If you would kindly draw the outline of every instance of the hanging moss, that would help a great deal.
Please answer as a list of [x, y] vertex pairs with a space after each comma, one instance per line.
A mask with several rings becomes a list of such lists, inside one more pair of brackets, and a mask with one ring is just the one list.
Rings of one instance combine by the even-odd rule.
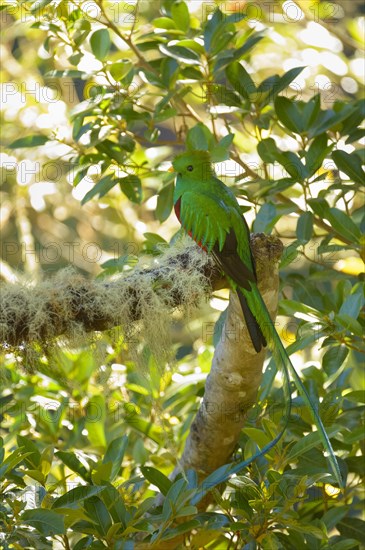
[[166, 360], [170, 346], [170, 335], [171, 311], [178, 306], [187, 315], [211, 289], [205, 272], [211, 263], [211, 259], [188, 238], [181, 238], [174, 246], [163, 250], [158, 257], [142, 258], [136, 268], [113, 279], [87, 280], [70, 268], [62, 270], [54, 277], [33, 285], [5, 284], [1, 285], [0, 316], [0, 340], [3, 346], [26, 348], [30, 345], [47, 346], [59, 336], [73, 343], [84, 343], [91, 331], [103, 330], [114, 327], [119, 327], [125, 340], [132, 342], [136, 333], [143, 335], [143, 339], [159, 360]]

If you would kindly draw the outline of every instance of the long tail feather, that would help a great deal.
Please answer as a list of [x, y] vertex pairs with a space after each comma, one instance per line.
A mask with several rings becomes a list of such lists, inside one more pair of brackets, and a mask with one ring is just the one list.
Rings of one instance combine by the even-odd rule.
[[312, 401], [301, 379], [291, 361], [277, 333], [261, 295], [257, 287], [253, 286], [251, 291], [241, 290], [246, 299], [249, 309], [255, 314], [256, 319], [271, 350], [275, 361], [284, 374], [285, 378], [289, 380], [291, 376], [299, 393], [306, 405], [309, 409], [325, 450], [328, 455], [328, 459], [333, 475], [340, 487], [343, 487], [343, 481], [336, 457], [316, 406]]
[[260, 352], [262, 348], [266, 346], [267, 344], [266, 340], [259, 326], [257, 321], [251, 311], [247, 303], [247, 301], [241, 290], [237, 287], [237, 292], [246, 324], [252, 343], [256, 352]]

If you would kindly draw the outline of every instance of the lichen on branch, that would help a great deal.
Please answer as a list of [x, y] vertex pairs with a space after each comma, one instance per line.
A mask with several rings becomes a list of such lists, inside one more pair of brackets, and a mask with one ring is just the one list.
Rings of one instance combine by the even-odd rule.
[[141, 324], [144, 337], [149, 345], [168, 346], [169, 340], [171, 312], [176, 307], [188, 310], [197, 305], [202, 298], [206, 296], [212, 285], [212, 278], [217, 275], [210, 258], [189, 239], [185, 237], [172, 247], [165, 249], [159, 256], [143, 258], [137, 267], [113, 279], [89, 280], [69, 268], [60, 271], [56, 276], [33, 285], [27, 285], [3, 283], [0, 288], [0, 342], [6, 346], [21, 346], [31, 343], [48, 343], [61, 335], [69, 339], [79, 339], [88, 332], [105, 330], [119, 326], [123, 334], [128, 335], [137, 321]]

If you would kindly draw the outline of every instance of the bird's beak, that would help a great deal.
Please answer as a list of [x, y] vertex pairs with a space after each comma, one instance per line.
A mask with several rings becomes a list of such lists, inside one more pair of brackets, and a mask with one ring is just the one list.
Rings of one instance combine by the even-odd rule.
[[175, 172], [174, 167], [172, 166], [166, 171], [171, 172]]

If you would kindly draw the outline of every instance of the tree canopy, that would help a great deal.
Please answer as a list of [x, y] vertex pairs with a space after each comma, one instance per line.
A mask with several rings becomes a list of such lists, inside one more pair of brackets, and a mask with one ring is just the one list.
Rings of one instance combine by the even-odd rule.
[[[7, 1], [0, 8], [6, 34], [2, 49], [1, 285], [0, 289], [1, 387], [0, 541], [4, 548], [103, 548], [312, 549], [357, 550], [362, 545], [364, 529], [363, 507], [364, 315], [364, 183], [363, 16], [358, 2], [208, 2], [175, 0], [118, 2], [65, 0]], [[209, 151], [218, 176], [233, 190], [250, 227], [261, 289], [273, 316], [279, 303], [275, 326], [320, 414], [335, 451], [346, 486], [342, 490], [331, 475], [309, 412], [298, 394], [292, 392], [292, 411], [287, 419], [287, 389], [268, 355], [261, 378], [264, 356], [252, 357], [245, 333], [235, 334], [235, 303], [225, 281], [209, 259], [179, 230], [172, 203], [174, 176], [168, 170], [175, 155], [185, 149]], [[232, 475], [234, 467], [271, 442], [284, 427], [284, 436], [267, 454]], [[247, 395], [236, 400], [234, 391], [242, 382]], [[221, 372], [221, 358], [235, 370]]]

